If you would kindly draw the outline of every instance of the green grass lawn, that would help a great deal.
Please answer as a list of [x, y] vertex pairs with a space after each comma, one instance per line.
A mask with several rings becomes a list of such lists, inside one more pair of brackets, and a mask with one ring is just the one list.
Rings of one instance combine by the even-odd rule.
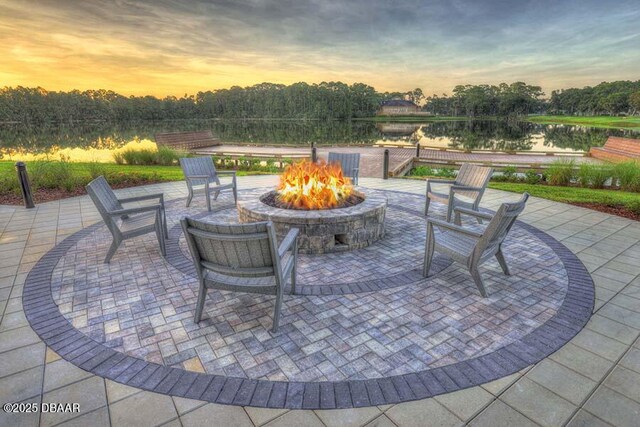
[[[534, 123], [547, 124], [558, 124], [577, 125], [601, 128], [636, 129], [640, 130], [640, 117], [633, 116], [627, 117], [597, 116], [567, 116], [539, 115], [537, 116], [531, 116], [523, 119]], [[496, 120], [500, 118], [494, 116], [478, 117], [471, 118], [464, 116], [409, 116], [378, 116], [353, 119], [354, 120], [378, 122], [402, 122], [415, 123], [426, 122], [449, 121], [482, 120]]]
[[[168, 166], [124, 165], [100, 163], [40, 162], [27, 162], [27, 170], [36, 202], [43, 202], [85, 194], [84, 187], [95, 177], [103, 174], [114, 188], [122, 188], [171, 181], [179, 181], [184, 179], [180, 166]], [[15, 163], [11, 161], [0, 161], [0, 204], [21, 204], [21, 193], [15, 169]], [[252, 171], [241, 170], [236, 173], [240, 176], [248, 175], [271, 174], [275, 172], [266, 170]]]
[[546, 185], [520, 183], [498, 182], [490, 182], [489, 187], [494, 189], [519, 193], [527, 192], [533, 196], [566, 203], [591, 203], [609, 206], [623, 206], [640, 214], [640, 193], [628, 192], [617, 190], [554, 186]]
[[[559, 202], [574, 204], [591, 204], [612, 207], [622, 207], [632, 212], [636, 215], [640, 215], [640, 193], [623, 191], [612, 189], [596, 189], [568, 186], [554, 186], [543, 184], [534, 184], [493, 181], [489, 183], [489, 188], [517, 193], [521, 194], [527, 192], [533, 196]], [[414, 179], [425, 180], [429, 178], [425, 176], [406, 176], [405, 179]], [[436, 176], [435, 179], [443, 179]]]
[[555, 116], [542, 115], [538, 116], [530, 116], [527, 120], [531, 122], [545, 124], [559, 124], [578, 125], [603, 128], [636, 128], [640, 129], [640, 117], [623, 117], [601, 116]]
[[[95, 167], [102, 168], [106, 174], [129, 174], [136, 177], [153, 179], [160, 181], [174, 181], [183, 180], [184, 176], [179, 166], [158, 166], [154, 165], [148, 166], [126, 165], [122, 165], [107, 163], [101, 163], [97, 166], [93, 163], [85, 163], [80, 162], [76, 163], [69, 163], [69, 166], [75, 176], [83, 178], [91, 178], [91, 170]], [[15, 174], [15, 162], [11, 161], [0, 161], [0, 175]], [[237, 171], [237, 176], [271, 174], [274, 172], [250, 171]], [[29, 162], [27, 162], [27, 171], [29, 171]]]

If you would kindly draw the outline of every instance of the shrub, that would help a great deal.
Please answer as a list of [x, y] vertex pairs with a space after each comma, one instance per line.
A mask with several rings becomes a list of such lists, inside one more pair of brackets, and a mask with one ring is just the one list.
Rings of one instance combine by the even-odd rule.
[[165, 146], [160, 146], [157, 150], [149, 149], [128, 149], [123, 151], [117, 152], [113, 154], [114, 161], [118, 164], [139, 165], [157, 165], [170, 166], [178, 163], [179, 158], [191, 156], [187, 153], [179, 150], [175, 150]]
[[122, 152], [124, 158], [126, 163], [130, 165], [151, 165], [155, 164], [155, 162], [157, 151], [146, 149], [140, 150], [126, 150]]
[[125, 164], [125, 160], [124, 156], [122, 152], [114, 152], [113, 154], [113, 158], [116, 164], [120, 165], [124, 165]]
[[551, 185], [569, 185], [574, 177], [575, 173], [574, 169], [575, 165], [575, 161], [573, 160], [568, 161], [564, 160], [560, 160], [552, 163], [547, 170], [546, 176], [548, 181]]
[[453, 178], [457, 175], [457, 171], [452, 168], [448, 168], [444, 168], [438, 169], [435, 174], [436, 176], [440, 177], [449, 178]]
[[542, 177], [541, 174], [534, 170], [527, 170], [525, 173], [524, 181], [529, 184], [537, 184], [541, 181]]
[[503, 168], [502, 172], [502, 176], [505, 181], [509, 181], [512, 182], [516, 180], [517, 168], [514, 166], [507, 166]]
[[217, 167], [221, 169], [231, 169], [241, 171], [251, 171], [276, 173], [280, 171], [289, 164], [295, 163], [293, 159], [287, 158], [267, 158], [245, 157], [241, 157], [233, 158], [229, 156], [215, 158], [214, 156], [213, 160]]
[[165, 146], [160, 146], [157, 151], [155, 161], [159, 165], [170, 166], [178, 163], [180, 157], [186, 157], [186, 153], [176, 150], [170, 148]]
[[9, 193], [20, 194], [21, 191], [19, 186], [17, 177], [15, 173], [2, 173], [0, 176], [0, 193]]
[[603, 188], [607, 181], [612, 178], [613, 172], [612, 168], [607, 165], [581, 164], [578, 173], [578, 178], [579, 182], [582, 187]]
[[88, 163], [87, 168], [88, 172], [92, 179], [94, 179], [100, 176], [106, 176], [107, 174], [107, 170], [104, 164], [96, 161]]
[[630, 161], [616, 164], [613, 171], [614, 176], [622, 190], [629, 191], [640, 191], [640, 165], [638, 162]]
[[434, 170], [427, 166], [421, 165], [412, 169], [411, 173], [409, 173], [413, 176], [434, 176]]
[[77, 180], [73, 173], [70, 163], [64, 157], [59, 161], [37, 161], [29, 163], [31, 183], [34, 189], [42, 188], [49, 189], [65, 189], [69, 192], [78, 185]]
[[640, 215], [640, 200], [633, 200], [627, 203], [626, 202], [626, 207], [634, 213], [638, 215]]

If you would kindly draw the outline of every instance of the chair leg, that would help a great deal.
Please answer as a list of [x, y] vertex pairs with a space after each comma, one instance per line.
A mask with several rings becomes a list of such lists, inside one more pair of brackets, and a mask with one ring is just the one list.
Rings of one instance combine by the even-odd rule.
[[276, 298], [274, 312], [272, 331], [272, 333], [277, 333], [277, 332], [279, 325], [279, 319], [281, 311], [281, 308], [283, 296], [282, 292], [281, 290], [276, 293]]
[[234, 186], [232, 188], [233, 191], [234, 203], [237, 204], [237, 188], [238, 187]]
[[511, 275], [510, 271], [503, 254], [501, 250], [497, 250], [499, 251], [495, 255], [505, 275]]
[[186, 203], [186, 207], [189, 207], [193, 198], [193, 191], [191, 187], [189, 185], [188, 190], [188, 195]]
[[[477, 223], [479, 224], [483, 224], [483, 219], [479, 217], [476, 217]], [[474, 211], [479, 212], [479, 208], [480, 209], [478, 205], [471, 206]]]
[[169, 240], [168, 224], [167, 226], [166, 214], [165, 210], [162, 210], [161, 216], [162, 218], [164, 231], [164, 235], [165, 239]]
[[294, 265], [291, 272], [291, 294], [296, 294], [296, 277], [297, 275], [296, 270], [297, 268], [295, 264]]
[[211, 211], [211, 207], [210, 192], [208, 186], [208, 184], [206, 188], [205, 186], [205, 193], [207, 208], [209, 212]]
[[423, 277], [428, 277], [432, 261], [434, 255], [434, 251], [435, 243], [433, 234], [431, 229], [428, 229], [427, 234], [427, 238], [425, 248], [425, 254], [423, 268]]
[[451, 222], [451, 218], [453, 214], [454, 204], [454, 202], [453, 197], [448, 201], [447, 208], [447, 213], [446, 220], [447, 222]]
[[481, 295], [486, 298], [487, 294], [485, 288], [484, 283], [481, 276], [477, 266], [471, 266], [469, 270], [472, 277]]
[[194, 317], [194, 321], [197, 325], [201, 320], [202, 314], [204, 307], [205, 301], [206, 299], [207, 289], [201, 281], [199, 288], [199, 293]]
[[428, 195], [426, 195], [425, 208], [425, 216], [428, 216], [428, 212], [430, 204], [430, 199]]
[[114, 238], [105, 258], [104, 263], [108, 264], [111, 260], [118, 248], [121, 242], [119, 239]]
[[166, 256], [166, 252], [165, 241], [164, 233], [162, 229], [162, 225], [158, 222], [156, 222], [155, 231], [160, 248], [161, 253], [165, 258]]

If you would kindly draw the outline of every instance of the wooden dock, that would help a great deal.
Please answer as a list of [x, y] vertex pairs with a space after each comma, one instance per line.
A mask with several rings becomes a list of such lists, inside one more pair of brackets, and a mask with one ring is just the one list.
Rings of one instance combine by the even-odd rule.
[[[401, 176], [408, 172], [414, 164], [422, 164], [433, 167], [458, 167], [464, 163], [470, 163], [488, 165], [498, 169], [508, 166], [515, 166], [518, 170], [537, 169], [543, 169], [560, 158], [573, 158], [577, 164], [584, 163], [598, 163], [602, 161], [586, 156], [582, 153], [575, 155], [549, 155], [545, 153], [520, 153], [516, 154], [503, 152], [466, 152], [457, 150], [427, 149], [420, 149], [420, 158], [416, 158], [416, 146], [401, 147], [359, 146], [348, 146], [346, 147], [317, 147], [317, 153], [319, 158], [326, 160], [329, 151], [347, 153], [361, 153], [360, 176], [365, 177], [382, 177], [383, 169], [384, 150], [389, 149], [389, 176]], [[311, 158], [311, 147], [293, 147], [234, 145], [221, 145], [195, 150], [197, 154], [229, 157], [234, 158], [246, 157], [269, 158], [290, 158], [294, 159]]]
[[157, 146], [166, 146], [174, 149], [191, 150], [219, 145], [222, 143], [218, 138], [214, 137], [211, 130], [205, 130], [207, 131], [183, 132], [159, 133], [154, 135]]
[[590, 151], [591, 155], [595, 158], [611, 162], [640, 161], [640, 139], [625, 138], [619, 137], [609, 137], [603, 147], [592, 147]]

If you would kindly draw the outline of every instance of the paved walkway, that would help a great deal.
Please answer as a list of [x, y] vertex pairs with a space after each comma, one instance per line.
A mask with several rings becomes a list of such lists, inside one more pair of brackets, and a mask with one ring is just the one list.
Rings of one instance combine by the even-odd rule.
[[[558, 156], [548, 156], [540, 154], [519, 154], [515, 155], [503, 153], [469, 153], [428, 149], [422, 149], [420, 153], [420, 159], [437, 164], [458, 164], [466, 162], [487, 163], [502, 165], [547, 165], [564, 157]], [[361, 146], [354, 147], [318, 147], [317, 152], [319, 157], [326, 160], [330, 151], [348, 153], [361, 153], [360, 177], [382, 178], [384, 147]], [[285, 156], [293, 154], [302, 155], [310, 155], [310, 147], [264, 147], [224, 145], [197, 150], [199, 154], [219, 155], [223, 153], [264, 153], [274, 155]], [[390, 155], [389, 170], [393, 171], [409, 159], [415, 157], [415, 147], [409, 148], [388, 148]], [[570, 156], [578, 163], [600, 163], [602, 161], [588, 157]]]
[[467, 162], [488, 163], [506, 165], [547, 165], [556, 161], [564, 159], [572, 159], [577, 163], [602, 163], [602, 161], [590, 157], [578, 156], [568, 156], [536, 154], [526, 154], [526, 152], [518, 154], [496, 153], [489, 152], [487, 153], [467, 153], [459, 151], [448, 151], [429, 149], [423, 149], [420, 153], [420, 159], [433, 162], [452, 163], [457, 164]]
[[[360, 177], [365, 177], [382, 178], [383, 170], [383, 164], [384, 148], [378, 147], [362, 146], [360, 147], [317, 147], [317, 154], [320, 159], [327, 160], [329, 151], [344, 153], [360, 153], [361, 157], [360, 162]], [[200, 154], [209, 154], [214, 155], [224, 153], [254, 153], [256, 152], [282, 156], [287, 157], [285, 156], [293, 154], [310, 156], [311, 150], [307, 147], [265, 147], [223, 145], [204, 149], [196, 150]], [[399, 167], [402, 163], [415, 156], [415, 149], [393, 148], [389, 148], [390, 153], [389, 164], [389, 170], [392, 171]]]
[[[637, 425], [640, 412], [640, 223], [576, 207], [533, 198], [522, 217], [523, 221], [547, 232], [575, 252], [591, 273], [596, 285], [596, 303], [594, 314], [584, 330], [550, 357], [513, 375], [482, 385], [420, 401], [355, 409], [313, 411], [269, 409], [220, 405], [157, 394], [122, 385], [90, 374], [61, 359], [42, 342], [29, 326], [22, 309], [22, 289], [27, 274], [40, 257], [68, 236], [98, 221], [99, 217], [86, 196], [41, 205], [35, 210], [0, 206], [0, 397], [2, 402], [46, 402], [79, 403], [81, 411], [77, 413], [0, 414], [0, 425], [139, 425], [200, 425], [214, 421], [220, 425], [376, 425], [381, 426], [471, 425]], [[367, 187], [402, 191], [421, 194], [425, 183], [406, 180], [365, 179], [360, 183]], [[184, 183], [170, 183], [120, 191], [122, 195], [164, 191], [168, 200], [186, 196]], [[241, 177], [239, 186], [245, 188], [275, 185], [275, 176]], [[495, 209], [503, 199], [513, 200], [513, 194], [489, 190], [483, 201], [484, 208]]]

